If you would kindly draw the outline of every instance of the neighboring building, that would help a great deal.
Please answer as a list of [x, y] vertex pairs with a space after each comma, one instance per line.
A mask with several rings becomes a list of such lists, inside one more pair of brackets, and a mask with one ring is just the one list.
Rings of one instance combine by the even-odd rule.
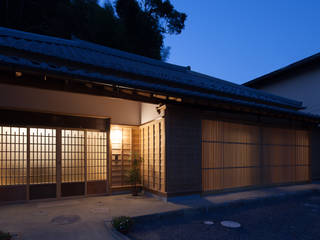
[[23, 32], [0, 27], [0, 201], [23, 200], [46, 198], [56, 198], [79, 195], [109, 194], [129, 187], [126, 174], [135, 155], [142, 158], [142, 186], [147, 190], [165, 197], [189, 194], [208, 193], [238, 188], [310, 181], [310, 133], [320, 122], [319, 116], [298, 111], [303, 108], [301, 102], [273, 95], [194, 72], [187, 68], [166, 63], [81, 41], [73, 41]]
[[[304, 103], [305, 107], [302, 111], [314, 114], [320, 114], [320, 96], [319, 92], [320, 86], [320, 53], [314, 55], [275, 71], [245, 83], [243, 85], [268, 92], [274, 94], [292, 99], [295, 99]], [[320, 129], [313, 130], [312, 139], [315, 146], [312, 149], [312, 162], [313, 168], [312, 175], [314, 179], [320, 178], [320, 149], [316, 146], [320, 146]]]

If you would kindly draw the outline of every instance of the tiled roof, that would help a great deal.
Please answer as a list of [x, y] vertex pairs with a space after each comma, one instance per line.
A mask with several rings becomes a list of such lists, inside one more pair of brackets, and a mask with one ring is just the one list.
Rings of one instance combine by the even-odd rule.
[[275, 112], [287, 113], [291, 115], [302, 116], [310, 118], [319, 119], [319, 116], [312, 114], [298, 111], [264, 104], [242, 100], [219, 96], [212, 94], [207, 94], [196, 91], [188, 90], [181, 88], [177, 88], [168, 86], [161, 84], [142, 81], [137, 80], [133, 81], [131, 79], [98, 73], [96, 72], [88, 72], [82, 69], [70, 69], [66, 67], [56, 67], [49, 63], [44, 62], [38, 63], [29, 59], [20, 57], [1, 55], [0, 53], [0, 63], [10, 65], [27, 67], [32, 69], [36, 69], [47, 72], [55, 72], [65, 74], [72, 76], [82, 77], [91, 81], [97, 81], [101, 83], [114, 84], [118, 84], [123, 86], [127, 86], [135, 88], [148, 90], [152, 90], [156, 89], [161, 92], [165, 92], [169, 94], [180, 94], [184, 96], [188, 96], [198, 98], [203, 98], [212, 100], [225, 102], [234, 104], [238, 104], [256, 108], [269, 110]]
[[[158, 79], [156, 86], [160, 89], [165, 87], [170, 88], [168, 83], [177, 84], [181, 86], [181, 88], [174, 87], [176, 92], [186, 91], [191, 88], [198, 89], [198, 94], [204, 94], [209, 98], [214, 97], [227, 99], [237, 101], [244, 101], [238, 98], [245, 98], [245, 101], [254, 105], [256, 100], [264, 105], [279, 105], [285, 108], [302, 108], [302, 102], [292, 100], [257, 90], [191, 71], [187, 68], [140, 56], [83, 41], [73, 40], [68, 40], [47, 36], [40, 35], [16, 30], [0, 27], [0, 48], [12, 49], [25, 52], [31, 54], [38, 54], [72, 62], [77, 63], [134, 74], [136, 75]], [[70, 70], [67, 65], [52, 69], [58, 71], [70, 74], [77, 74], [74, 70]], [[132, 79], [127, 79], [127, 85], [137, 85], [139, 81]], [[89, 73], [96, 74], [98, 78], [106, 82], [102, 73]], [[78, 70], [78, 72], [89, 74], [84, 67]], [[19, 61], [23, 66], [23, 61], [29, 60], [21, 58]], [[49, 66], [46, 62], [40, 64]], [[105, 76], [109, 78], [112, 76]]]

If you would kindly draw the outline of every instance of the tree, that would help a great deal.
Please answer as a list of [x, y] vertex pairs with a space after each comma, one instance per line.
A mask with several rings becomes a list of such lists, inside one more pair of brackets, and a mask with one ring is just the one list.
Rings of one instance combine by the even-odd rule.
[[183, 29], [184, 29], [185, 25], [184, 26], [187, 16], [185, 13], [181, 13], [174, 9], [174, 7], [169, 0], [161, 1], [163, 0], [142, 0], [142, 4], [144, 11], [145, 12], [159, 23], [160, 27], [162, 33], [176, 34], [180, 34]]
[[153, 58], [165, 60], [169, 53], [169, 48], [164, 46], [164, 38], [166, 34], [180, 34], [183, 29], [186, 18], [186, 14], [176, 11], [169, 0], [115, 0], [112, 5], [109, 1], [104, 6], [100, 6], [96, 0], [0, 0], [0, 26], [3, 26], [20, 30], [70, 39], [75, 38], [119, 49]]
[[180, 34], [184, 28], [184, 24], [187, 17], [185, 13], [181, 13], [175, 10], [169, 0], [161, 1], [163, 0], [142, 0], [139, 2], [136, 0], [116, 0], [115, 7], [120, 20], [124, 24], [126, 31], [126, 35], [128, 38], [128, 51], [134, 52], [138, 54], [148, 56], [157, 59], [166, 59], [169, 54], [170, 48], [164, 48], [164, 40], [165, 34]]

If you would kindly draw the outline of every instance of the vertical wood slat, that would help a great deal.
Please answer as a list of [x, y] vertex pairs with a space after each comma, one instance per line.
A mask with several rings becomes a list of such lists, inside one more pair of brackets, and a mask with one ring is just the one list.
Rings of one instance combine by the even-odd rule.
[[261, 128], [257, 126], [207, 120], [202, 120], [202, 173], [203, 191], [212, 191], [240, 187], [257, 185], [305, 181], [309, 180], [309, 145], [308, 132], [288, 129], [266, 128]]

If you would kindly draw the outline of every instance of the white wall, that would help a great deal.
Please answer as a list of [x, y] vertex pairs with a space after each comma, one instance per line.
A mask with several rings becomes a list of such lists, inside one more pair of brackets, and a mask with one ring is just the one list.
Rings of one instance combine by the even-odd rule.
[[84, 116], [105, 117], [111, 118], [111, 123], [116, 124], [140, 125], [141, 121], [141, 103], [139, 102], [131, 101], [120, 99], [95, 96], [57, 91], [46, 90], [8, 85], [0, 84], [0, 108], [7, 108], [25, 110], [56, 113], [63, 114]]
[[289, 78], [263, 87], [259, 89], [281, 96], [297, 100], [302, 101], [304, 106], [307, 107], [304, 111], [310, 112], [316, 114], [320, 114], [320, 67], [319, 69], [303, 73], [304, 74], [294, 76]]
[[160, 117], [160, 116], [156, 109], [157, 105], [156, 104], [142, 103], [141, 104], [141, 124], [143, 124], [147, 122], [151, 121]]

